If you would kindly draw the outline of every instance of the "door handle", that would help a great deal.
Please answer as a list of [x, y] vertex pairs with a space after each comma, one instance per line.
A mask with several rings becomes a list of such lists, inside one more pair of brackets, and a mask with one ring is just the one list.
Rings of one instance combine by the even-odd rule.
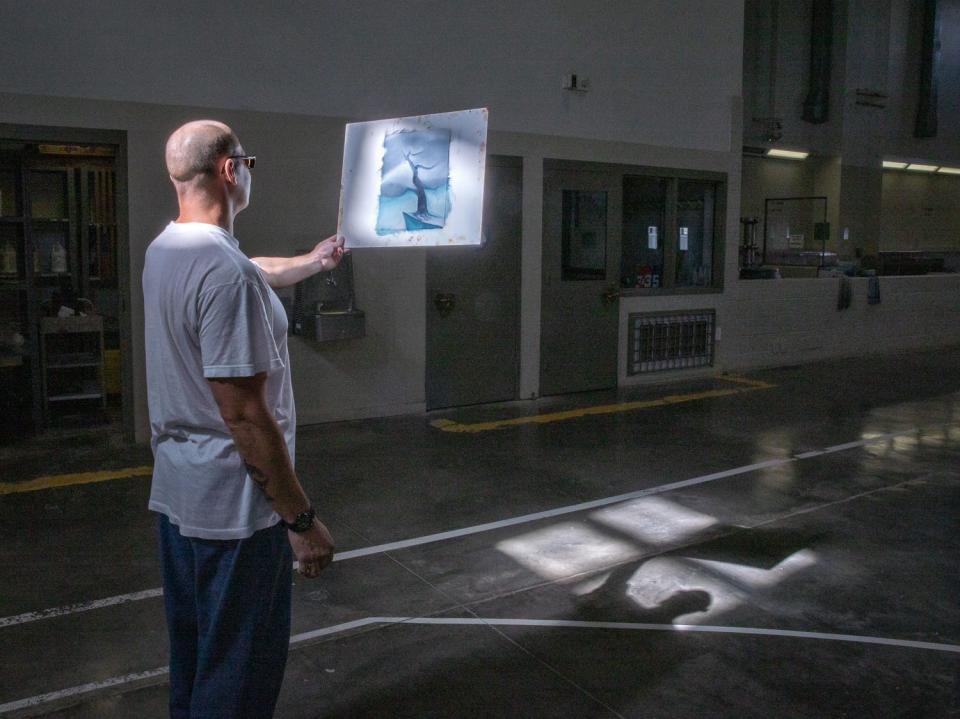
[[611, 304], [615, 302], [620, 296], [619, 290], [615, 287], [612, 286], [608, 288], [601, 294], [604, 304]]
[[456, 295], [451, 293], [436, 293], [434, 299], [434, 303], [439, 313], [444, 316], [448, 315], [455, 308], [456, 300]]

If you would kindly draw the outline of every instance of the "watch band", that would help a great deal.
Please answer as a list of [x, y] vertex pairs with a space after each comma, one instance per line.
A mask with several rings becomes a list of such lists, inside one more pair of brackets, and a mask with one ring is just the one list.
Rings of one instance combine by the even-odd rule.
[[314, 509], [310, 506], [306, 511], [299, 513], [293, 522], [287, 522], [281, 518], [280, 523], [283, 527], [298, 534], [305, 532], [312, 527], [316, 514]]

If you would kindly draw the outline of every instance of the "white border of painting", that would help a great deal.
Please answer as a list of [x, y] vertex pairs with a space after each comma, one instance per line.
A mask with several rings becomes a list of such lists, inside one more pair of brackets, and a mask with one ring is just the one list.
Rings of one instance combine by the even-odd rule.
[[[348, 248], [376, 247], [460, 245], [481, 245], [483, 195], [488, 117], [486, 107], [471, 110], [346, 124], [338, 226], [338, 235], [344, 237]], [[449, 165], [451, 208], [443, 229], [406, 231], [382, 235], [376, 233], [381, 169], [384, 153], [383, 139], [386, 133], [404, 129], [449, 129], [451, 133]]]

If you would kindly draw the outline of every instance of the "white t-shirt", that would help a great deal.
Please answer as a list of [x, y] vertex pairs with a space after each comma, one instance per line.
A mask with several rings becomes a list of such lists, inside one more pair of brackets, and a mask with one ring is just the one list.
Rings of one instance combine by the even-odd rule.
[[296, 422], [286, 338], [287, 322], [285, 311], [275, 292], [267, 285], [258, 267], [240, 251], [238, 241], [222, 228], [204, 223], [171, 223], [147, 248], [143, 277], [147, 386], [154, 466], [149, 509], [166, 514], [184, 536], [212, 539], [242, 539], [280, 520], [249, 475], [213, 397], [207, 378], [252, 376], [267, 371], [266, 401], [283, 433], [290, 455], [294, 459]]

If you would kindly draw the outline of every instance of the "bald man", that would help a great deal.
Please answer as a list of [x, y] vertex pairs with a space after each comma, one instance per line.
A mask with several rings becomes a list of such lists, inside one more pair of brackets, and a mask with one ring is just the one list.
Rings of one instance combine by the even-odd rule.
[[286, 339], [288, 320], [275, 290], [337, 265], [344, 254], [342, 239], [327, 237], [308, 254], [289, 258], [247, 258], [233, 234], [234, 217], [248, 205], [255, 162], [229, 127], [215, 120], [190, 121], [171, 134], [166, 146], [166, 166], [179, 200], [179, 214], [147, 248], [143, 277], [148, 396], [154, 463], [149, 509], [156, 511], [170, 647], [170, 716], [175, 719], [240, 718], [260, 719], [272, 716], [284, 673], [290, 632], [290, 597], [294, 554], [302, 577], [314, 577], [333, 560], [333, 538], [317, 516], [294, 471], [296, 420]]

